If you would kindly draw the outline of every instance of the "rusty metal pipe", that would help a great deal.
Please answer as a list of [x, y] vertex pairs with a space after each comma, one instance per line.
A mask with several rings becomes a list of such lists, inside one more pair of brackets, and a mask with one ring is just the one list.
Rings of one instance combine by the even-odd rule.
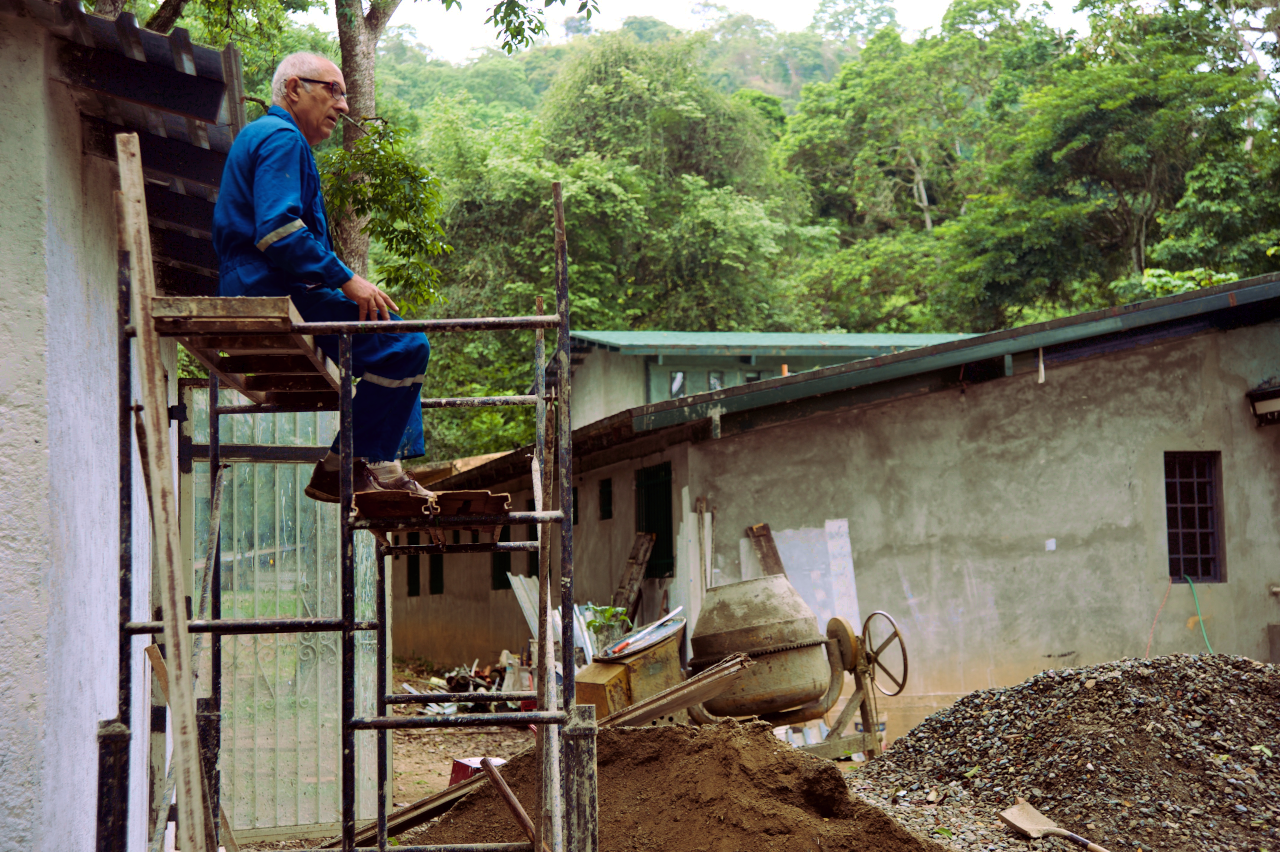
[[835, 639], [828, 639], [825, 644], [831, 673], [831, 680], [826, 693], [822, 698], [794, 709], [761, 715], [761, 719], [776, 727], [807, 722], [825, 715], [836, 703], [842, 691], [843, 686], [844, 672], [842, 655]]

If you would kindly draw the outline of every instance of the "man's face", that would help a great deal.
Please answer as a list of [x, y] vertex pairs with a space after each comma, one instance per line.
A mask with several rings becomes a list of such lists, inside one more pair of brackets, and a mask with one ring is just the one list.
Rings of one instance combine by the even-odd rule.
[[[329, 138], [341, 119], [340, 115], [349, 112], [345, 96], [345, 81], [341, 72], [336, 66], [330, 64], [322, 70], [317, 70], [307, 80], [320, 82], [308, 82], [298, 78], [292, 78], [287, 82], [286, 87], [291, 113], [309, 144], [314, 146]], [[335, 98], [333, 93], [334, 85], [342, 97]]]

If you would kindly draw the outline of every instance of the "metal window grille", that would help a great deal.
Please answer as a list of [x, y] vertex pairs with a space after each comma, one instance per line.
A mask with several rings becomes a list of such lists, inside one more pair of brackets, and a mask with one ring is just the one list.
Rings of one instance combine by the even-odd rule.
[[1187, 579], [1214, 582], [1223, 580], [1221, 536], [1220, 454], [1216, 452], [1170, 452], [1165, 454], [1166, 508], [1170, 575], [1174, 580]]
[[655, 539], [645, 576], [649, 578], [674, 577], [674, 560], [672, 482], [672, 471], [669, 461], [657, 465], [639, 469], [636, 473], [637, 511], [637, 532], [654, 533]]

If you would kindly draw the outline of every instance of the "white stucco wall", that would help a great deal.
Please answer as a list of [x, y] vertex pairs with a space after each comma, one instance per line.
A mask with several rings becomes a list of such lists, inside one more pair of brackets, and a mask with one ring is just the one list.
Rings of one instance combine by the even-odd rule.
[[[0, 16], [0, 86], [10, 116], [0, 123], [0, 186], [5, 187], [4, 224], [0, 231], [0, 275], [7, 284], [0, 319], [0, 596], [0, 796], [0, 849], [92, 850], [96, 834], [98, 722], [116, 716], [118, 563], [118, 488], [116, 438], [116, 249], [112, 167], [81, 155], [80, 121], [68, 90], [47, 80], [51, 36], [28, 21]], [[139, 658], [135, 664], [130, 826], [135, 848], [141, 840], [145, 802], [142, 772], [149, 706], [148, 685]], [[136, 570], [135, 618], [147, 612], [149, 570]], [[135, 554], [135, 566], [149, 564], [144, 521]], [[135, 517], [146, 511], [138, 490]]]
[[646, 375], [644, 357], [622, 355], [601, 349], [594, 349], [586, 354], [582, 362], [574, 368], [572, 379], [573, 402], [571, 415], [575, 429], [608, 416], [646, 403], [645, 394]]

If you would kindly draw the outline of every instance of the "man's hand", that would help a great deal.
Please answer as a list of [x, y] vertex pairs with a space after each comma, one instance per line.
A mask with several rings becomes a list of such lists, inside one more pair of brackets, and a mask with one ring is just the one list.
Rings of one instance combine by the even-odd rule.
[[391, 311], [399, 309], [387, 294], [377, 288], [373, 283], [357, 274], [340, 287], [342, 292], [360, 307], [359, 320], [391, 320]]

